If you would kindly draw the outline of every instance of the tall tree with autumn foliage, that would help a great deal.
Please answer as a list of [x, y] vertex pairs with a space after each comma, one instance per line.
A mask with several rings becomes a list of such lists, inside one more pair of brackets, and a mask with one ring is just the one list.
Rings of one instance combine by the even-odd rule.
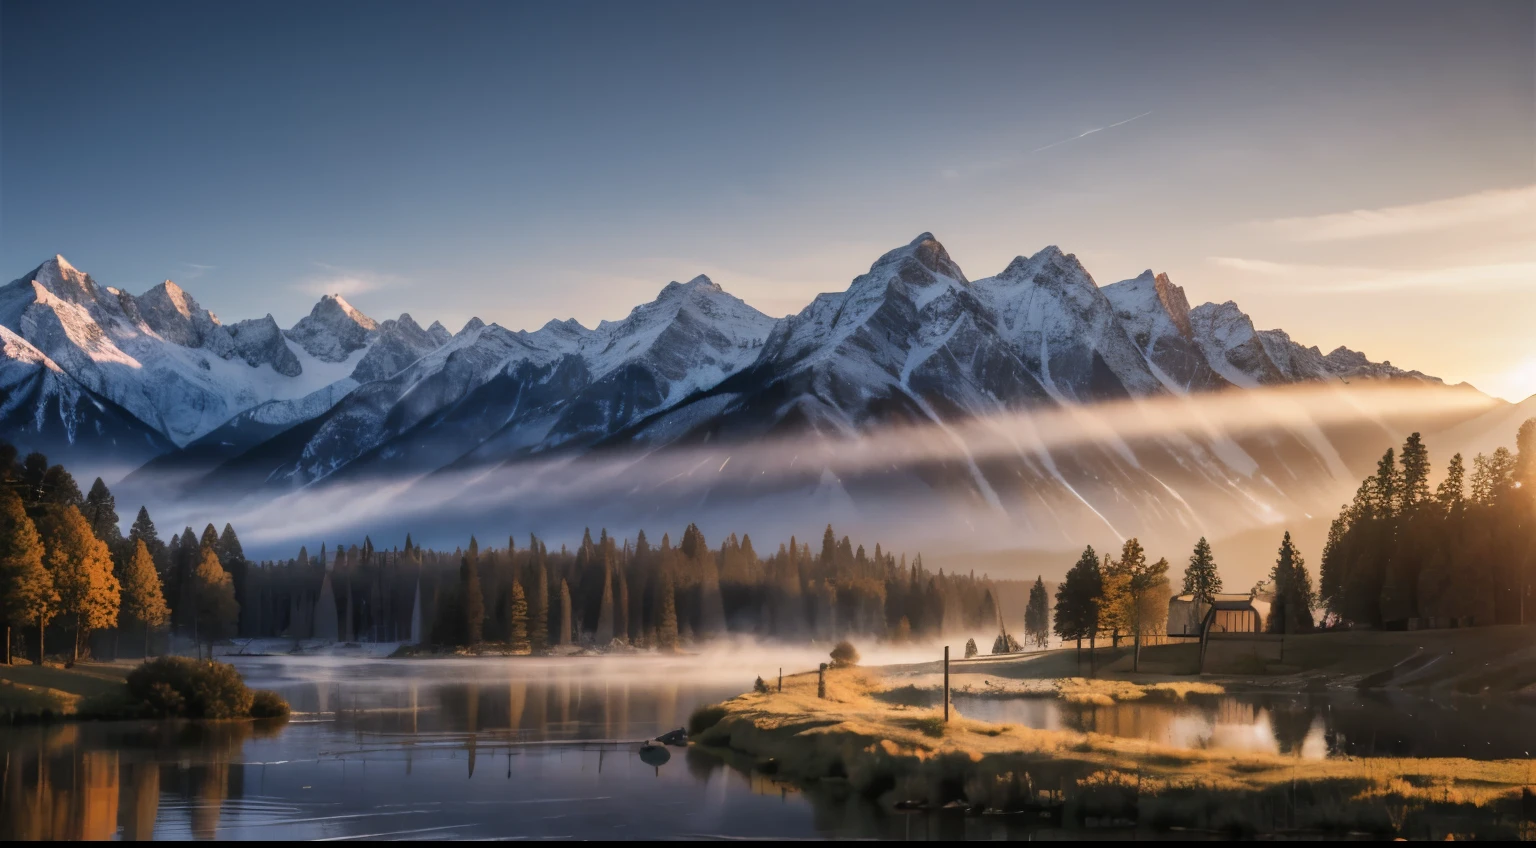
[[37, 663], [42, 664], [44, 650], [44, 635], [47, 625], [59, 611], [60, 599], [49, 571], [44, 566], [44, 545], [19, 496], [11, 488], [0, 488], [0, 613], [6, 629], [4, 663], [11, 664], [11, 628], [37, 627]]
[[149, 657], [151, 631], [169, 623], [170, 610], [164, 598], [160, 579], [146, 543], [142, 538], [133, 541], [133, 549], [122, 571], [122, 613], [119, 620], [121, 627], [125, 617], [139, 623], [143, 630], [144, 638], [144, 657]]
[[61, 600], [61, 613], [70, 619], [74, 633], [73, 658], [78, 661], [91, 631], [116, 626], [120, 604], [120, 584], [114, 573], [112, 558], [106, 544], [96, 537], [79, 509], [74, 504], [47, 509], [40, 527], [45, 549], [44, 563], [50, 573]]

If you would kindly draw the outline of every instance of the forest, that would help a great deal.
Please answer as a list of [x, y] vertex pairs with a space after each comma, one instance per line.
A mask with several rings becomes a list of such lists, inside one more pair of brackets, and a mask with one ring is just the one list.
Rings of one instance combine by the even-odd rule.
[[[439, 646], [500, 645], [513, 653], [576, 645], [668, 648], [735, 633], [789, 641], [858, 637], [897, 641], [925, 639], [962, 628], [1000, 629], [999, 592], [1023, 597], [1029, 585], [925, 568], [921, 555], [898, 555], [875, 543], [871, 551], [826, 527], [817, 549], [793, 536], [761, 555], [750, 536], [730, 534], [714, 549], [695, 525], [655, 543], [642, 531], [631, 541], [588, 532], [577, 547], [553, 549], [536, 537], [483, 546], [474, 538], [453, 551], [427, 549], [406, 536], [399, 546], [376, 547], [372, 540], [299, 549], [289, 560], [248, 560], [232, 523], [162, 536], [144, 507], [123, 535], [114, 496], [99, 477], [84, 496], [68, 470], [35, 453], [19, 458], [13, 446], [0, 445], [0, 605], [6, 628], [7, 659], [28, 640], [32, 657], [65, 639], [67, 659], [123, 650], [147, 654], [171, 634], [203, 645], [234, 637], [407, 641], [418, 619], [421, 640]], [[1031, 628], [1047, 614], [1030, 609]]]

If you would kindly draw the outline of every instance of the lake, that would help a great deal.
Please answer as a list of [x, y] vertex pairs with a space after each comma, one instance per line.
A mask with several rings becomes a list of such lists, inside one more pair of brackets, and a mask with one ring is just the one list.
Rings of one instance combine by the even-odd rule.
[[[900, 839], [1027, 838], [1033, 825], [1011, 818], [892, 812], [857, 798], [809, 793], [725, 766], [709, 754], [673, 748], [663, 765], [641, 760], [638, 742], [686, 724], [693, 709], [749, 689], [753, 676], [813, 667], [817, 655], [788, 649], [782, 654], [668, 658], [653, 657], [378, 660], [359, 658], [235, 658], [251, 686], [281, 691], [297, 712], [288, 724], [137, 722], [67, 724], [0, 729], [5, 781], [0, 786], [0, 839], [314, 839], [571, 838], [582, 839], [875, 837]], [[1524, 756], [1536, 717], [1529, 706], [1469, 700], [1448, 710], [1429, 701], [1356, 697], [1223, 696], [1174, 705], [1130, 704], [1109, 708], [1078, 708], [1048, 699], [956, 698], [957, 709], [973, 717], [1081, 731], [1090, 730], [1195, 747], [1229, 747], [1317, 756], [1336, 754]]]

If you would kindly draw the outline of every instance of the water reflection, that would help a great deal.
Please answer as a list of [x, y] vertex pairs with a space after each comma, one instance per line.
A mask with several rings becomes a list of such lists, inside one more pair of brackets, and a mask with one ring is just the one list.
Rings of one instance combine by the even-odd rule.
[[[295, 721], [285, 725], [158, 723], [107, 723], [0, 729], [4, 768], [0, 791], [0, 839], [347, 838], [489, 838], [870, 837], [896, 839], [1023, 838], [1040, 835], [1037, 824], [1016, 819], [892, 813], [858, 797], [822, 792], [803, 794], [762, 774], [738, 771], [695, 749], [641, 757], [640, 741], [685, 724], [694, 707], [735, 695], [743, 688], [733, 673], [712, 679], [675, 664], [634, 661], [622, 666], [519, 662], [310, 664], [266, 659], [243, 662], [252, 685], [278, 689], [295, 705]], [[1003, 700], [957, 697], [959, 711], [973, 717], [1197, 747], [1267, 751], [1313, 757], [1333, 754], [1518, 757], [1531, 749], [1536, 707], [1478, 699], [1437, 700], [1353, 695], [1342, 696], [1223, 696], [1173, 704], [1138, 703], [1081, 709], [1048, 699]]]
[[1015, 723], [1037, 728], [1106, 734], [1174, 747], [1288, 755], [1314, 759], [1340, 755], [1363, 756], [1467, 757], [1473, 759], [1526, 758], [1536, 747], [1536, 704], [1457, 696], [1427, 697], [1397, 693], [1349, 693], [1320, 695], [1252, 695], [1192, 696], [1184, 702], [1131, 701], [1110, 706], [1073, 705], [1051, 698], [994, 698], [955, 696], [954, 703], [961, 713], [981, 720]]

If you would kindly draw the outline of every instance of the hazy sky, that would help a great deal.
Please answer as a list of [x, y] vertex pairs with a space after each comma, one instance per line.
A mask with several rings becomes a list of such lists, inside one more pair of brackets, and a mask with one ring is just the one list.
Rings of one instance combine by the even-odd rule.
[[457, 328], [473, 314], [518, 329], [559, 317], [618, 319], [670, 281], [703, 273], [771, 315], [798, 311], [816, 292], [841, 289], [885, 250], [932, 230], [973, 279], [1051, 243], [1077, 254], [1102, 285], [1156, 268], [1186, 287], [1192, 302], [1235, 299], [1257, 322], [1329, 351], [1339, 344], [1515, 399], [1536, 389], [1536, 3], [1235, 3], [474, 3], [86, 3], [3, 1], [0, 26], [0, 279], [16, 278], [56, 252], [105, 283], [138, 292], [169, 276], [228, 321], [271, 312], [287, 327], [329, 290], [382, 319], [404, 311]]

